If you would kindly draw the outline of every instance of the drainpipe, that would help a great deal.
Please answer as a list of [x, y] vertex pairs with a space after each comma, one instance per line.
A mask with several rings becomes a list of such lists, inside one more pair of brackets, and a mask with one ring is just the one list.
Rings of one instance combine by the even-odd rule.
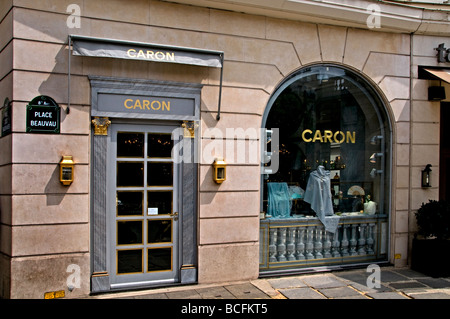
[[407, 250], [408, 255], [407, 262], [409, 266], [411, 258], [410, 254], [411, 250], [410, 239], [409, 219], [411, 214], [411, 210], [412, 204], [411, 205], [412, 195], [412, 176], [411, 172], [412, 168], [411, 158], [412, 146], [412, 135], [413, 113], [413, 87], [414, 83], [413, 79], [414, 71], [413, 69], [414, 65], [413, 61], [414, 55], [413, 51], [414, 47], [414, 37], [415, 31], [410, 34], [410, 92], [409, 96], [410, 104], [410, 115], [409, 146], [409, 174], [408, 197], [409, 195], [408, 202], [408, 219], [407, 217], [408, 225]]
[[420, 29], [423, 22], [423, 19], [425, 8], [422, 9], [421, 19], [420, 23], [416, 30], [410, 33], [410, 90], [409, 94], [410, 110], [410, 117], [409, 121], [410, 125], [409, 136], [409, 171], [408, 200], [408, 219], [407, 217], [408, 225], [408, 230], [407, 253], [408, 251], [407, 265], [410, 265], [411, 256], [410, 255], [411, 250], [410, 237], [409, 220], [412, 210], [412, 186], [413, 180], [411, 172], [412, 168], [411, 160], [413, 136], [412, 137], [413, 114], [413, 101], [414, 71], [414, 52], [413, 54], [414, 46], [414, 37], [416, 32]]

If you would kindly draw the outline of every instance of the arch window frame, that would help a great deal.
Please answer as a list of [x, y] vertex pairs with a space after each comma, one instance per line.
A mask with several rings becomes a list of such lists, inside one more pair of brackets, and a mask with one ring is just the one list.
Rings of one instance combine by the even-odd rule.
[[[386, 261], [389, 257], [390, 251], [391, 224], [392, 216], [391, 212], [392, 202], [393, 143], [393, 133], [392, 116], [389, 111], [389, 103], [380, 89], [371, 79], [359, 71], [345, 65], [329, 63], [315, 63], [303, 67], [290, 74], [274, 89], [273, 93], [269, 99], [262, 117], [262, 128], [270, 130], [267, 126], [270, 113], [277, 100], [287, 88], [308, 76], [328, 76], [340, 77], [344, 79], [343, 83], [347, 81], [356, 89], [363, 93], [362, 97], [368, 102], [362, 111], [365, 115], [371, 112], [376, 114], [377, 120], [376, 127], [378, 127], [381, 133], [374, 137], [366, 137], [364, 143], [369, 142], [371, 140], [379, 145], [383, 155], [379, 159], [381, 162], [381, 169], [376, 171], [379, 179], [379, 189], [380, 193], [378, 197], [380, 199], [378, 215], [387, 215], [387, 227], [384, 228], [386, 244]], [[265, 180], [264, 163], [262, 163], [261, 178], [260, 201], [260, 211], [263, 212], [266, 208], [264, 204]], [[261, 231], [261, 240], [266, 241], [269, 233], [268, 230], [265, 237]], [[266, 137], [262, 137], [262, 143], [267, 141]], [[261, 147], [265, 152], [265, 145]], [[261, 264], [266, 263], [262, 259]], [[263, 255], [268, 257], [269, 253]]]

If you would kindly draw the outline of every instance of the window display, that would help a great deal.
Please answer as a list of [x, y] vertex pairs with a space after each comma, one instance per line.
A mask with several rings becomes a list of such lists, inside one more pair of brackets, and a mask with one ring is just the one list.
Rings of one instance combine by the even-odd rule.
[[332, 233], [335, 233], [338, 224], [339, 218], [335, 217], [331, 218], [326, 216], [333, 216], [334, 214], [332, 203], [330, 176], [330, 172], [325, 170], [324, 166], [319, 165], [317, 169], [310, 173], [308, 180], [307, 187], [305, 192], [304, 201], [310, 204], [312, 209], [316, 214], [319, 219], [324, 225], [326, 230]]
[[[265, 153], [269, 160], [263, 165], [261, 207], [261, 269], [277, 269], [317, 265], [382, 260], [387, 256], [388, 242], [391, 130], [383, 101], [371, 84], [355, 72], [337, 65], [323, 64], [304, 68], [284, 81], [271, 98], [263, 118], [263, 124], [268, 133], [278, 131], [278, 138], [268, 138]], [[277, 155], [278, 170], [272, 170], [271, 163]]]
[[[386, 208], [386, 164], [390, 135], [387, 122], [379, 110], [382, 106], [374, 91], [362, 80], [346, 70], [335, 66], [324, 65], [307, 68], [286, 83], [281, 92], [278, 92], [266, 119], [266, 126], [268, 130], [279, 128], [279, 168], [276, 173], [264, 175], [264, 187], [263, 210], [270, 217], [289, 217], [309, 215], [335, 215], [384, 212]], [[318, 178], [319, 174], [326, 174], [329, 185], [326, 192], [316, 187], [314, 192], [307, 192], [307, 185], [312, 177]], [[321, 212], [317, 205], [319, 189], [325, 210]], [[287, 201], [283, 209], [278, 211], [282, 201]], [[285, 183], [283, 187], [272, 188], [281, 183]], [[323, 195], [330, 199], [326, 201]], [[285, 211], [289, 207], [289, 214]]]

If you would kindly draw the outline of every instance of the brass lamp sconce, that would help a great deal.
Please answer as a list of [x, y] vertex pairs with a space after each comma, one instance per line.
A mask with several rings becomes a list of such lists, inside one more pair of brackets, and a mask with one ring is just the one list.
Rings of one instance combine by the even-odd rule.
[[446, 96], [445, 87], [441, 86], [430, 86], [428, 89], [428, 100], [431, 101], [440, 101], [446, 99]]
[[369, 161], [370, 163], [375, 164], [380, 161], [379, 160], [378, 158], [381, 158], [383, 155], [383, 153], [374, 153], [370, 156]]
[[74, 177], [74, 164], [73, 157], [71, 156], [63, 156], [59, 164], [60, 166], [60, 182], [65, 186], [69, 186], [72, 184]]
[[226, 180], [226, 171], [227, 163], [221, 158], [216, 158], [213, 164], [214, 173], [213, 171], [213, 177], [214, 181], [218, 184], [220, 184]]
[[424, 170], [422, 170], [422, 179], [421, 184], [422, 188], [426, 188], [431, 187], [431, 171], [433, 170], [429, 169], [433, 166], [431, 164], [427, 164]]

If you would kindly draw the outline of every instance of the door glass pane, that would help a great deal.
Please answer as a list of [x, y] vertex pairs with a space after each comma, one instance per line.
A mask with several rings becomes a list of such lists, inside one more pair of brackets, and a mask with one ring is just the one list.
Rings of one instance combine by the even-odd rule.
[[148, 192], [148, 209], [149, 207], [148, 214], [153, 215], [172, 214], [172, 199], [173, 195], [172, 191], [159, 191], [155, 192]]
[[143, 243], [142, 238], [142, 221], [117, 221], [117, 237], [118, 245], [141, 244]]
[[138, 157], [142, 158], [144, 154], [144, 133], [117, 133], [117, 157]]
[[173, 162], [150, 162], [147, 167], [148, 169], [147, 178], [148, 186], [173, 186]]
[[156, 243], [171, 242], [172, 240], [172, 220], [149, 220], [148, 223], [148, 242], [149, 244]]
[[143, 192], [117, 192], [117, 212], [118, 216], [141, 215], [142, 215], [143, 197]]
[[142, 187], [144, 178], [144, 168], [143, 163], [139, 162], [117, 162], [117, 187], [130, 187], [132, 186], [137, 187]]
[[149, 133], [148, 136], [148, 157], [156, 157], [160, 158], [164, 157], [167, 158], [171, 158], [171, 153], [173, 146], [173, 142], [170, 134], [156, 133]]
[[121, 250], [117, 251], [117, 274], [131, 273], [142, 272], [142, 249], [136, 249], [132, 250]]
[[148, 271], [160, 271], [169, 270], [169, 272], [172, 268], [172, 250], [169, 246], [169, 248], [156, 248], [148, 249]]
[[114, 152], [115, 172], [111, 172], [116, 184], [112, 190], [111, 204], [115, 207], [115, 212], [111, 211], [112, 216], [111, 225], [113, 232], [113, 238], [111, 245], [115, 268], [117, 282], [128, 281], [127, 277], [131, 273], [131, 278], [145, 281], [150, 279], [172, 277], [178, 258], [173, 256], [177, 248], [178, 237], [177, 232], [178, 223], [169, 214], [177, 211], [174, 199], [176, 192], [174, 180], [177, 169], [172, 159], [172, 151], [174, 142], [170, 133], [153, 132], [145, 131], [143, 127], [130, 132], [123, 126], [115, 131], [117, 142]]

